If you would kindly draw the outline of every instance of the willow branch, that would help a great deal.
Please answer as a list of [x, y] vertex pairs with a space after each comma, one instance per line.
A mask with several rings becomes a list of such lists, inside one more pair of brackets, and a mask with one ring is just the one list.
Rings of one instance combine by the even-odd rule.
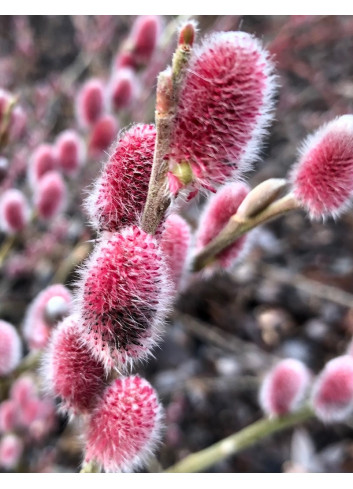
[[16, 239], [16, 235], [12, 234], [14, 235], [8, 235], [5, 239], [0, 249], [0, 267], [1, 267], [9, 252], [15, 243]]
[[212, 466], [218, 462], [247, 448], [254, 445], [270, 435], [304, 422], [315, 416], [309, 406], [305, 406], [300, 410], [282, 417], [270, 419], [267, 418], [259, 420], [238, 432], [205, 449], [190, 455], [174, 465], [165, 470], [165, 472], [172, 473], [183, 473], [200, 472]]
[[141, 226], [144, 231], [150, 234], [155, 234], [159, 224], [171, 202], [168, 186], [167, 175], [169, 168], [169, 161], [168, 156], [172, 139], [172, 135], [177, 108], [180, 88], [185, 75], [187, 66], [191, 53], [193, 40], [194, 28], [193, 24], [184, 27], [188, 33], [192, 31], [183, 44], [179, 44], [174, 54], [172, 67], [167, 69], [159, 74], [157, 85], [155, 118], [156, 128], [156, 139], [154, 156], [147, 198], [142, 219]]
[[299, 208], [299, 204], [293, 195], [290, 193], [280, 199], [272, 203], [261, 212], [254, 217], [240, 218], [236, 214], [231, 217], [226, 225], [218, 235], [195, 256], [191, 267], [194, 272], [199, 271], [213, 261], [218, 254], [233, 243], [243, 235], [252, 229], [259, 225], [269, 221], [289, 211]]

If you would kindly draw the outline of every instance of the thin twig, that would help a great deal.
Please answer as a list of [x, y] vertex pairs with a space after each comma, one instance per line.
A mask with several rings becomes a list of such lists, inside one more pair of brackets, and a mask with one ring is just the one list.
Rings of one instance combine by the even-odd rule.
[[275, 433], [304, 422], [308, 420], [314, 416], [310, 407], [306, 406], [296, 412], [282, 417], [271, 419], [262, 419], [250, 425], [238, 432], [203, 450], [192, 454], [165, 470], [165, 472], [172, 473], [183, 473], [200, 472], [212, 466], [218, 462], [247, 448], [261, 441], [265, 438]]
[[0, 267], [1, 267], [9, 252], [14, 245], [16, 240], [16, 235], [14, 234], [12, 235], [8, 235], [5, 239], [0, 249]]
[[232, 244], [243, 235], [255, 227], [271, 220], [292, 210], [299, 208], [298, 202], [292, 194], [288, 194], [280, 199], [272, 203], [256, 216], [242, 219], [238, 218], [237, 214], [233, 215], [229, 220], [227, 224], [217, 236], [195, 256], [191, 268], [195, 272], [201, 270], [215, 259], [216, 255]]

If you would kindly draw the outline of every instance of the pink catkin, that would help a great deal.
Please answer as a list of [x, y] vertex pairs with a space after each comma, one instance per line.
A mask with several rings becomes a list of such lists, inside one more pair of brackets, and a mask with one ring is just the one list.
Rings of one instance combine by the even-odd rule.
[[272, 65], [267, 53], [256, 39], [244, 32], [215, 33], [207, 38], [200, 47], [195, 48], [180, 92], [175, 125], [170, 152], [170, 170], [172, 174], [177, 164], [186, 161], [190, 164], [196, 189], [202, 186], [209, 188], [237, 178], [240, 174], [248, 169], [258, 153], [260, 142], [271, 119], [273, 102], [272, 98], [275, 82]]
[[82, 270], [82, 277], [77, 290], [77, 302], [82, 324], [82, 335], [97, 359], [101, 360], [109, 371], [114, 364], [125, 369], [131, 361], [145, 358], [159, 339], [161, 327], [173, 299], [172, 288], [161, 252], [155, 239], [135, 226], [131, 226], [120, 233], [113, 233], [109, 239], [102, 239]]
[[17, 427], [18, 423], [18, 407], [15, 401], [11, 399], [3, 401], [0, 405], [0, 433], [3, 433], [13, 431]]
[[0, 376], [4, 376], [12, 372], [16, 368], [20, 361], [22, 352], [22, 348], [20, 338], [14, 326], [11, 324], [3, 320], [0, 320]]
[[135, 61], [139, 64], [145, 64], [149, 62], [156, 48], [161, 26], [161, 21], [159, 16], [139, 16], [132, 27], [131, 38], [132, 48], [131, 53]]
[[[196, 236], [196, 250], [199, 251], [203, 248], [214, 238], [215, 238], [228, 222], [231, 216], [236, 213], [238, 208], [251, 189], [244, 183], [233, 183], [224, 186], [214, 195], [210, 198], [201, 216]], [[223, 268], [229, 268], [239, 259], [244, 256], [247, 246], [249, 235], [244, 235], [237, 240], [231, 245], [221, 252], [215, 257], [217, 264]]]
[[11, 142], [19, 141], [24, 135], [26, 131], [27, 119], [27, 115], [21, 107], [15, 107], [12, 112], [10, 121], [9, 134], [9, 138]]
[[134, 73], [131, 69], [127, 68], [123, 68], [116, 71], [113, 76], [108, 89], [109, 93], [109, 97], [112, 105], [114, 109], [118, 111], [124, 109], [128, 108], [131, 104], [133, 100], [136, 93], [136, 82], [135, 78]]
[[88, 462], [93, 460], [102, 466], [105, 471], [114, 472], [135, 470], [144, 464], [155, 448], [160, 438], [162, 410], [155, 391], [147, 381], [137, 376], [116, 379], [107, 389], [88, 422], [86, 437], [86, 450], [85, 461]]
[[24, 194], [19, 189], [10, 189], [4, 192], [0, 200], [0, 229], [7, 234], [15, 234], [23, 230], [28, 224], [30, 217], [30, 208], [27, 200]]
[[131, 52], [122, 50], [121, 52], [118, 52], [113, 63], [113, 70], [118, 69], [129, 68], [133, 69], [136, 68], [136, 60], [135, 60], [133, 55]]
[[191, 229], [188, 223], [180, 216], [176, 214], [171, 214], [166, 220], [161, 234], [160, 243], [161, 249], [163, 253], [173, 282], [177, 290], [179, 288], [186, 261], [187, 256], [191, 241]]
[[17, 436], [12, 434], [6, 434], [0, 441], [0, 467], [10, 470], [15, 468], [18, 463], [23, 451], [23, 443], [21, 439]]
[[28, 176], [31, 187], [35, 189], [39, 181], [46, 173], [57, 169], [58, 165], [57, 159], [54, 146], [47, 144], [40, 144], [37, 148], [33, 153], [29, 161], [28, 172]]
[[72, 303], [72, 296], [69, 290], [61, 284], [55, 284], [45, 289], [36, 296], [27, 309], [22, 327], [23, 335], [30, 349], [40, 349], [46, 346], [51, 333], [52, 323], [49, 319], [47, 310], [53, 298], [57, 298], [60, 302], [60, 315], [57, 316], [61, 318], [61, 316], [70, 314]]
[[327, 363], [325, 367], [314, 383], [312, 395], [312, 406], [317, 417], [323, 421], [328, 423], [345, 421], [353, 413], [353, 359], [349, 354], [335, 358]]
[[90, 79], [81, 88], [76, 101], [76, 110], [79, 122], [82, 127], [89, 127], [96, 123], [103, 113], [104, 109], [105, 89], [102, 81], [98, 79]]
[[37, 403], [36, 416], [28, 427], [29, 436], [35, 441], [39, 442], [49, 434], [56, 428], [57, 422], [56, 413], [56, 409], [52, 399], [39, 399]]
[[56, 171], [52, 171], [45, 174], [38, 183], [38, 185], [34, 197], [35, 203], [35, 207], [38, 213], [39, 218], [45, 221], [47, 221], [58, 215], [65, 207], [67, 199], [67, 189], [64, 181], [60, 174]]
[[45, 358], [43, 362], [43, 374], [47, 381], [49, 391], [54, 395], [60, 397], [62, 401], [61, 408], [64, 411], [69, 411], [74, 414], [79, 412], [83, 413], [92, 409], [103, 391], [105, 386], [105, 374], [103, 365], [93, 358], [86, 345], [81, 340], [80, 331], [77, 323], [80, 317], [72, 315], [65, 318], [57, 327], [54, 332]]
[[17, 379], [12, 385], [10, 393], [10, 397], [18, 406], [22, 406], [26, 405], [29, 400], [36, 396], [37, 391], [36, 386], [32, 377], [27, 375], [23, 375]]
[[24, 430], [31, 439], [40, 440], [54, 428], [56, 423], [56, 411], [52, 398], [43, 399], [39, 397], [37, 388], [32, 377], [27, 375], [23, 375], [14, 383], [11, 389], [9, 403], [11, 403], [15, 411], [15, 428]]
[[307, 392], [310, 382], [311, 376], [306, 366], [300, 361], [293, 359], [286, 359], [279, 362], [268, 374], [265, 378], [261, 386], [259, 397], [262, 409], [268, 414], [272, 416], [281, 416], [294, 411], [300, 406]]
[[120, 135], [115, 147], [103, 169], [101, 176], [96, 182], [94, 189], [86, 201], [86, 206], [93, 225], [100, 230], [116, 231], [125, 226], [137, 223], [145, 205], [152, 165], [156, 133], [154, 125], [141, 125], [133, 126]]
[[95, 123], [92, 127], [89, 139], [88, 145], [89, 153], [92, 158], [97, 158], [101, 157], [102, 153], [108, 149], [115, 139], [118, 132], [119, 127], [116, 118], [109, 114], [103, 116], [95, 122]]
[[353, 115], [345, 115], [335, 119], [322, 127], [315, 133], [306, 139], [302, 146], [300, 158], [291, 171], [290, 178], [294, 194], [298, 201], [308, 212], [311, 219], [317, 219], [329, 217], [337, 217], [350, 206], [353, 192]]
[[79, 170], [85, 162], [85, 148], [82, 140], [76, 131], [72, 130], [66, 130], [59, 135], [56, 141], [55, 147], [59, 168], [66, 174], [72, 176], [77, 174]]

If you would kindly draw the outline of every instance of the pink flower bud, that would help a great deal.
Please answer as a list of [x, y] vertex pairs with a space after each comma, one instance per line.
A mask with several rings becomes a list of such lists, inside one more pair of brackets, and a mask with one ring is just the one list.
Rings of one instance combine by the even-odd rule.
[[0, 467], [10, 470], [15, 468], [18, 463], [23, 451], [23, 443], [19, 437], [15, 435], [11, 434], [6, 434], [0, 441]]
[[261, 386], [259, 397], [260, 403], [264, 412], [272, 416], [281, 416], [297, 410], [304, 399], [310, 384], [311, 374], [305, 365], [300, 361], [293, 359], [286, 359], [279, 362], [266, 376]]
[[131, 35], [132, 49], [132, 54], [135, 60], [139, 63], [147, 64], [152, 56], [156, 47], [161, 27], [161, 21], [159, 16], [139, 16], [134, 24]]
[[183, 272], [191, 239], [191, 230], [189, 224], [180, 216], [176, 214], [171, 214], [165, 221], [160, 240], [160, 246], [165, 258], [167, 265], [169, 269], [171, 278], [177, 290], [179, 287]]
[[327, 423], [334, 422], [340, 422], [346, 420], [352, 414], [353, 408], [353, 358], [347, 354], [333, 359], [326, 364], [324, 369], [316, 380], [313, 387], [312, 400], [312, 405], [315, 413], [318, 418]]
[[102, 398], [93, 412], [88, 422], [86, 437], [86, 453], [85, 458], [86, 462], [94, 461], [102, 466], [105, 471], [111, 471], [115, 472], [135, 470], [145, 464], [148, 458], [153, 452], [160, 439], [162, 409], [155, 391], [147, 381], [137, 376], [117, 379], [106, 390]]
[[79, 93], [76, 101], [77, 105], [76, 109], [79, 122], [82, 127], [88, 127], [93, 125], [102, 116], [104, 109], [104, 86], [101, 80], [97, 79], [91, 79], [83, 85]]
[[190, 165], [193, 177], [193, 184], [197, 189], [201, 186], [208, 188], [236, 179], [240, 174], [248, 169], [259, 149], [259, 143], [271, 118], [274, 78], [268, 54], [257, 39], [244, 32], [214, 33], [204, 41], [202, 46], [194, 48], [180, 92], [170, 156], [170, 172], [176, 175], [178, 164], [185, 162]]
[[56, 156], [54, 146], [47, 144], [40, 144], [37, 148], [32, 155], [29, 162], [28, 172], [28, 176], [31, 187], [35, 189], [37, 185], [39, 180], [47, 173], [57, 169], [58, 164]]
[[103, 362], [108, 370], [116, 363], [122, 368], [129, 362], [146, 357], [159, 338], [160, 330], [173, 298], [165, 264], [161, 252], [155, 239], [135, 226], [123, 229], [122, 234], [114, 233], [108, 240], [102, 239], [82, 271], [82, 278], [79, 285], [77, 298], [83, 331], [83, 337], [96, 357]]
[[27, 402], [20, 407], [19, 412], [19, 423], [23, 429], [24, 428], [29, 429], [32, 423], [38, 418], [39, 406], [40, 402], [39, 398], [36, 396], [27, 400]]
[[67, 189], [64, 181], [60, 174], [56, 171], [52, 171], [45, 174], [38, 183], [34, 198], [35, 200], [35, 207], [38, 213], [39, 218], [45, 221], [50, 220], [64, 210], [67, 200]]
[[17, 405], [15, 401], [11, 399], [12, 400], [7, 400], [3, 401], [0, 405], [0, 432], [4, 433], [5, 432], [13, 431], [16, 427], [18, 422], [18, 409]]
[[10, 189], [4, 192], [0, 200], [0, 229], [7, 234], [14, 234], [23, 230], [29, 222], [30, 216], [30, 208], [27, 199], [21, 191], [17, 189]]
[[134, 69], [136, 66], [136, 60], [135, 60], [133, 55], [131, 52], [122, 50], [122, 52], [119, 52], [116, 56], [113, 65], [113, 70], [117, 69], [128, 68]]
[[11, 142], [19, 141], [23, 136], [25, 132], [27, 121], [27, 116], [23, 109], [18, 106], [13, 109], [11, 116], [9, 131], [9, 137]]
[[30, 349], [41, 349], [47, 344], [51, 331], [51, 327], [56, 320], [61, 320], [64, 316], [69, 314], [71, 310], [72, 296], [69, 290], [61, 284], [55, 284], [46, 288], [36, 296], [27, 309], [23, 325], [23, 335]]
[[116, 138], [119, 127], [116, 118], [110, 115], [104, 115], [93, 125], [88, 144], [90, 156], [94, 158], [99, 158], [105, 150], [107, 150]]
[[29, 400], [36, 396], [37, 392], [36, 386], [34, 382], [33, 378], [27, 375], [23, 375], [17, 379], [13, 384], [11, 388], [10, 394], [10, 398], [19, 406], [23, 406], [27, 404]]
[[61, 410], [75, 413], [88, 411], [94, 407], [98, 397], [103, 392], [105, 385], [104, 366], [92, 357], [92, 356], [86, 345], [81, 341], [81, 333], [77, 325], [79, 317], [74, 314], [65, 318], [57, 327], [53, 333], [50, 344], [43, 363], [43, 373], [50, 393], [61, 398], [62, 400]]
[[[196, 236], [196, 248], [199, 252], [203, 248], [219, 234], [221, 230], [225, 227], [232, 215], [236, 213], [238, 208], [251, 189], [245, 183], [233, 183], [224, 186], [214, 195], [210, 198], [201, 216]], [[235, 264], [235, 262], [242, 258], [247, 250], [249, 235], [244, 235], [217, 255], [216, 259], [216, 263], [223, 268], [229, 268]]]
[[85, 161], [85, 147], [81, 138], [74, 130], [66, 130], [60, 134], [56, 141], [56, 152], [58, 161], [58, 165], [65, 174], [70, 175], [76, 175], [84, 163]]
[[30, 437], [39, 442], [55, 429], [57, 421], [56, 413], [56, 409], [54, 404], [51, 399], [39, 399], [37, 403], [37, 408], [36, 417], [31, 423], [28, 427]]
[[20, 338], [14, 326], [7, 322], [0, 319], [0, 376], [4, 376], [12, 372], [16, 368], [20, 361], [22, 353], [22, 348]]
[[132, 127], [120, 135], [115, 148], [104, 167], [100, 178], [96, 181], [94, 190], [87, 199], [86, 206], [94, 226], [100, 230], [115, 231], [126, 225], [137, 223], [145, 205], [153, 159], [156, 133], [154, 125], [145, 125], [139, 124]]
[[109, 97], [111, 101], [113, 108], [118, 111], [126, 108], [130, 106], [136, 93], [137, 88], [134, 73], [131, 69], [127, 68], [123, 68], [116, 71], [111, 81], [108, 89], [109, 93]]
[[186, 22], [180, 27], [179, 32], [178, 45], [189, 46], [190, 48], [193, 44], [195, 39], [195, 35], [197, 30], [197, 24], [195, 21], [191, 20], [191, 21]]
[[315, 133], [307, 138], [303, 143], [299, 160], [293, 168], [290, 175], [294, 195], [302, 206], [307, 210], [311, 219], [317, 219], [329, 217], [337, 217], [350, 206], [353, 192], [353, 115], [345, 115], [335, 119], [322, 127]]

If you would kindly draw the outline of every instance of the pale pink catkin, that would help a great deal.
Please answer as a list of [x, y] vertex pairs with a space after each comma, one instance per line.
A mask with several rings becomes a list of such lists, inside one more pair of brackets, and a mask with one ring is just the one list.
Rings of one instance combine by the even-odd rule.
[[88, 422], [86, 437], [86, 445], [85, 462], [96, 461], [106, 472], [113, 472], [130, 471], [142, 467], [153, 452], [160, 439], [161, 429], [162, 409], [155, 391], [147, 381], [137, 376], [115, 379], [106, 390], [103, 396], [93, 412]]

